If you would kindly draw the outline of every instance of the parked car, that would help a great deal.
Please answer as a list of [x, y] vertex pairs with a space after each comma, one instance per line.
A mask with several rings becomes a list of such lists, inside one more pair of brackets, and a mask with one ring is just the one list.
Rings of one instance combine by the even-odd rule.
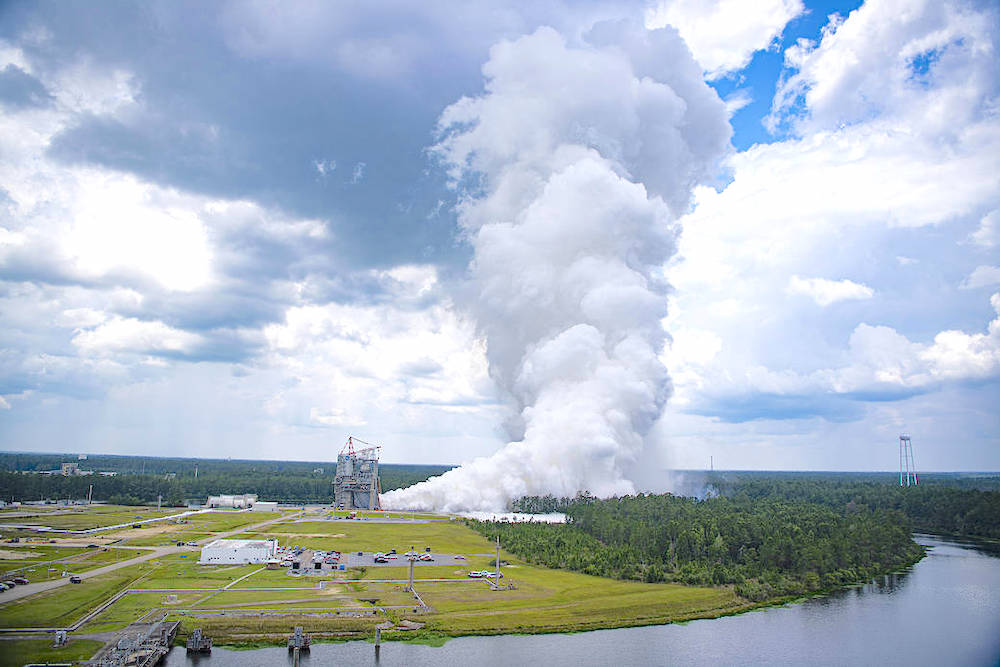
[[23, 577], [15, 577], [13, 580], [16, 584], [21, 585], [25, 585], [29, 583], [29, 580]]
[[185, 543], [188, 546], [197, 546], [197, 543], [194, 541], [189, 541]]
[[4, 584], [0, 583], [0, 592], [4, 592], [4, 591], [8, 590], [8, 587]]
[[467, 576], [471, 578], [482, 578], [483, 574], [481, 571], [469, 571]]
[[419, 556], [419, 560], [422, 561], [432, 561], [434, 560], [430, 553], [424, 553]]
[[12, 580], [4, 580], [2, 583], [8, 587], [8, 589], [12, 589], [16, 586], [16, 582]]
[[93, 543], [87, 545], [87, 548], [97, 548], [100, 546], [97, 544], [93, 544]]
[[82, 582], [82, 578], [78, 576], [75, 575], [70, 577], [70, 583], [77, 584], [83, 583]]

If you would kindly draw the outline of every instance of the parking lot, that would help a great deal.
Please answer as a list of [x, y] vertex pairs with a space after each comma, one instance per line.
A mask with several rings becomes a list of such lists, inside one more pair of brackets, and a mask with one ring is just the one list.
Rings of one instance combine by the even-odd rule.
[[[349, 567], [356, 567], [360, 566], [371, 567], [406, 567], [409, 562], [404, 554], [396, 554], [394, 559], [390, 554], [388, 562], [384, 563], [374, 563], [375, 552], [363, 552], [359, 557], [358, 552], [344, 553], [340, 560]], [[431, 552], [432, 561], [415, 561], [415, 567], [428, 566], [450, 566], [467, 567], [467, 562], [464, 558], [460, 558], [456, 555], [446, 554], [439, 554]]]

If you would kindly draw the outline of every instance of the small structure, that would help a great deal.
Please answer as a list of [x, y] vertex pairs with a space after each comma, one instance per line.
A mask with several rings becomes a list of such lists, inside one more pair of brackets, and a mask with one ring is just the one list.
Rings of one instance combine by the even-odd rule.
[[199, 628], [195, 628], [186, 643], [186, 648], [187, 652], [199, 652], [204, 653], [211, 652], [212, 648], [212, 639], [202, 634], [202, 630]]
[[291, 650], [297, 649], [301, 651], [309, 650], [311, 643], [311, 637], [303, 632], [303, 626], [295, 626], [293, 633], [288, 640], [288, 649]]
[[199, 564], [265, 564], [276, 556], [278, 543], [275, 539], [259, 540], [239, 540], [217, 539], [206, 545], [202, 548]]
[[257, 512], [278, 512], [278, 502], [255, 502], [252, 507], [252, 511]]
[[[348, 510], [380, 510], [380, 488], [378, 468], [380, 447], [360, 440], [350, 436], [338, 456], [336, 474], [334, 482], [334, 501], [337, 508]], [[354, 445], [355, 441], [368, 447], [355, 451]]]
[[57, 648], [66, 645], [67, 641], [67, 630], [58, 630], [55, 634], [53, 644], [53, 648]]
[[209, 496], [205, 505], [210, 508], [233, 509], [245, 509], [252, 508], [257, 500], [257, 494], [245, 494], [241, 495], [225, 495]]

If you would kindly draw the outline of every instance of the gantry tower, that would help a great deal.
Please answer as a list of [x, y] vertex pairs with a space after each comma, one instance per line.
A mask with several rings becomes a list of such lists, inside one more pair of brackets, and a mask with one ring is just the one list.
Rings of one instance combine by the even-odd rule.
[[[378, 465], [380, 447], [350, 436], [338, 456], [336, 474], [334, 484], [334, 502], [336, 507], [349, 510], [363, 509], [368, 510], [380, 509], [379, 493], [380, 489]], [[367, 446], [361, 449], [355, 449], [355, 443]]]

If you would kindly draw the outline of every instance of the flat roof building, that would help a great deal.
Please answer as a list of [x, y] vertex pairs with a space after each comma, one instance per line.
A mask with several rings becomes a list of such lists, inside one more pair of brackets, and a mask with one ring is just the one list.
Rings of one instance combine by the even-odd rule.
[[211, 508], [236, 509], [245, 509], [253, 507], [257, 500], [257, 494], [245, 494], [241, 495], [225, 495], [209, 496], [206, 505]]
[[272, 539], [262, 540], [238, 540], [218, 539], [204, 546], [198, 564], [263, 564], [274, 558], [277, 552], [277, 540]]

